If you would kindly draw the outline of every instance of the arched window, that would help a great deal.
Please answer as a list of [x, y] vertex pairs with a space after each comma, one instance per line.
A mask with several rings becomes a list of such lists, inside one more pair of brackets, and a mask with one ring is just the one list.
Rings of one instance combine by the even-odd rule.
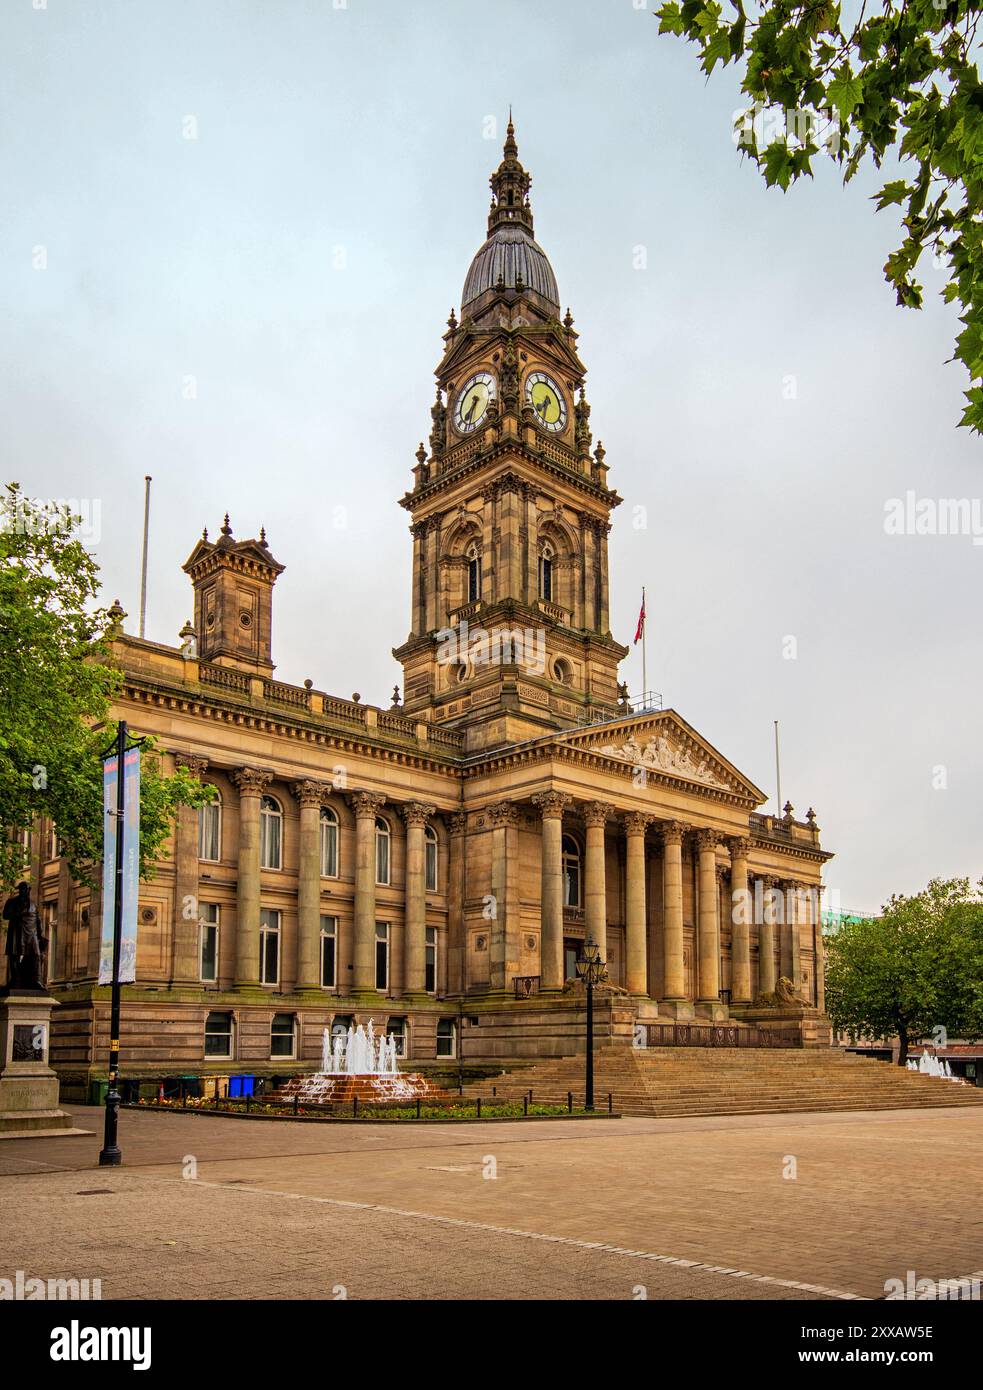
[[539, 599], [549, 602], [553, 601], [554, 588], [553, 583], [553, 569], [555, 557], [555, 552], [553, 547], [549, 542], [545, 542], [540, 550], [539, 563]]
[[438, 840], [436, 832], [433, 827], [428, 825], [425, 830], [425, 883], [426, 891], [433, 892], [438, 891]]
[[385, 885], [390, 884], [391, 866], [391, 832], [388, 822], [381, 817], [376, 817], [376, 884]]
[[468, 603], [479, 601], [481, 597], [481, 557], [479, 548], [476, 542], [472, 542], [467, 548], [466, 553], [468, 579]]
[[261, 801], [260, 818], [260, 864], [263, 869], [280, 869], [282, 865], [282, 809], [278, 801], [270, 796], [264, 796]]
[[201, 861], [218, 862], [221, 857], [221, 818], [222, 812], [221, 799], [217, 797], [214, 801], [204, 804], [199, 810], [199, 837], [198, 856]]
[[320, 814], [320, 855], [321, 863], [320, 872], [322, 877], [338, 877], [338, 864], [339, 828], [337, 813], [331, 807], [323, 807]]
[[581, 904], [581, 857], [580, 846], [573, 836], [563, 835], [562, 842], [563, 906], [579, 908]]

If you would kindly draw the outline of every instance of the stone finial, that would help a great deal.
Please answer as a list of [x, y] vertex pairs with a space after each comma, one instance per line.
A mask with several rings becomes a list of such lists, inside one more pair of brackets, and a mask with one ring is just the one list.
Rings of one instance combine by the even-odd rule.
[[353, 692], [352, 697], [352, 702], [356, 704], [360, 703], [361, 697], [360, 692]]
[[790, 822], [794, 817], [794, 809], [790, 801], [787, 800], [783, 808], [783, 819]]
[[563, 322], [564, 326], [568, 331], [573, 327], [574, 319], [568, 306]]
[[392, 698], [392, 706], [397, 709], [400, 705], [400, 691], [398, 685], [393, 687]]
[[806, 818], [807, 823], [814, 829], [816, 828], [816, 822], [817, 818], [814, 810], [811, 806], [807, 811]]
[[230, 523], [229, 513], [227, 511], [224, 515], [224, 520], [223, 525], [221, 528], [221, 534], [230, 537], [232, 536], [232, 529]]
[[122, 627], [123, 621], [128, 615], [123, 609], [117, 597], [108, 611], [107, 615], [109, 619], [112, 635], [115, 635], [122, 631]]
[[458, 326], [458, 320], [457, 320], [454, 308], [452, 306], [447, 322], [447, 326], [452, 332], [455, 331]]
[[313, 687], [313, 680], [310, 678], [305, 678], [303, 685], [306, 690], [311, 690]]
[[415, 456], [418, 462], [421, 466], [426, 463], [427, 455], [426, 450], [422, 441], [421, 441], [416, 452]]
[[186, 660], [192, 660], [197, 658], [197, 637], [196, 630], [188, 619], [178, 634], [181, 645], [180, 651], [182, 657]]

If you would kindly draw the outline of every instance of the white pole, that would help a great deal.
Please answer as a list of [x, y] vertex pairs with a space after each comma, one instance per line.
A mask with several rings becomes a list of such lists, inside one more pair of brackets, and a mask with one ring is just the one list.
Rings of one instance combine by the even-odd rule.
[[145, 636], [148, 553], [150, 501], [150, 486], [152, 479], [150, 475], [145, 475], [145, 506], [143, 540], [139, 634], [142, 640]]
[[780, 764], [779, 737], [779, 720], [774, 720], [775, 738], [776, 781], [777, 795], [777, 813], [780, 818], [782, 812], [782, 806]]
[[643, 708], [647, 703], [648, 693], [647, 670], [647, 627], [646, 594], [645, 588], [643, 585], [642, 596], [642, 640], [643, 672]]

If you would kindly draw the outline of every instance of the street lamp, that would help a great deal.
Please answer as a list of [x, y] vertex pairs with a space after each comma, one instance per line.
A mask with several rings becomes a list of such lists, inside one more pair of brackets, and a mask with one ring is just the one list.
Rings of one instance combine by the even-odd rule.
[[601, 959], [600, 948], [591, 938], [586, 938], [576, 961], [576, 975], [585, 983], [587, 998], [586, 1078], [585, 1110], [592, 1111], [594, 1107], [593, 1023], [593, 988], [606, 977], [606, 963]]

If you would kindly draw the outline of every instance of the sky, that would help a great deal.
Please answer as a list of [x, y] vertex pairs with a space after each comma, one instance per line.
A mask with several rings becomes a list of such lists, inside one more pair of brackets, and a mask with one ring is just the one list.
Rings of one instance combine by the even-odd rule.
[[[875, 215], [870, 197], [892, 171], [862, 173], [845, 189], [831, 160], [786, 195], [769, 188], [732, 142], [732, 114], [743, 105], [734, 68], [704, 78], [691, 45], [666, 35], [635, 0], [346, 0], [7, 0], [0, 12], [0, 174], [6, 202], [0, 228], [0, 459], [31, 496], [79, 499], [88, 509], [107, 602], [118, 596], [137, 630], [144, 475], [153, 475], [147, 637], [174, 645], [193, 602], [182, 566], [206, 524], [214, 536], [227, 509], [239, 538], [265, 531], [285, 569], [274, 594], [274, 658], [279, 678], [385, 705], [401, 673], [390, 653], [409, 633], [411, 543], [400, 498], [427, 433], [442, 334], [483, 231], [510, 102], [522, 161], [531, 173], [536, 229], [579, 330], [595, 439], [604, 440], [610, 483], [623, 497], [611, 534], [612, 632], [630, 643], [643, 584], [648, 592], [648, 684], [775, 802], [774, 720], [781, 726], [782, 793], [800, 818], [813, 806], [833, 858], [825, 874], [832, 900], [866, 911], [937, 876], [982, 875], [979, 597], [983, 550], [970, 535], [889, 534], [884, 525], [892, 500], [980, 499], [981, 441], [956, 428], [967, 378], [950, 358], [957, 317], [939, 298], [945, 273], [928, 264], [922, 313], [898, 310], [881, 268], [900, 239], [896, 208]], [[633, 693], [643, 686], [638, 648], [623, 671]]]

